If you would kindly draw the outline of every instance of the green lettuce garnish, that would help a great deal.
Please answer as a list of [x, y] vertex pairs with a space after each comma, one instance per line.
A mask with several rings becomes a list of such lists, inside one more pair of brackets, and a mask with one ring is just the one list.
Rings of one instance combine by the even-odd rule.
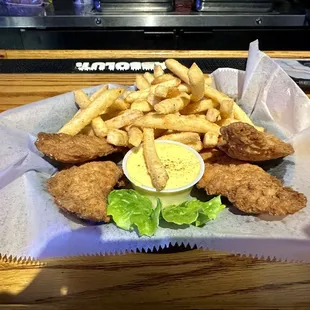
[[153, 236], [156, 231], [158, 227], [159, 223], [159, 218], [161, 210], [161, 203], [159, 199], [157, 201], [157, 207], [153, 209], [151, 200], [141, 195], [133, 190], [129, 190], [123, 189], [121, 190], [115, 190], [110, 193], [108, 197], [108, 201], [107, 214], [112, 216], [115, 223], [119, 227], [125, 230], [133, 230], [137, 228], [139, 235]]
[[221, 202], [220, 195], [206, 202], [203, 202], [196, 199], [190, 200], [183, 203], [179, 205], [173, 205], [163, 208], [162, 212], [162, 216], [165, 221], [177, 224], [178, 225], [188, 224], [193, 224], [197, 226], [201, 226], [205, 224], [209, 221], [215, 219], [218, 215], [225, 207]]

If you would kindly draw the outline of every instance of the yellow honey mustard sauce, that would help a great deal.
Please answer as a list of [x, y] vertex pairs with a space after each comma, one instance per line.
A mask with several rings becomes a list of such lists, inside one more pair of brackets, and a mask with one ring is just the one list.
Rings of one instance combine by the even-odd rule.
[[[165, 190], [178, 188], [186, 185], [194, 181], [200, 173], [200, 163], [195, 154], [180, 145], [165, 143], [155, 143], [157, 153], [162, 163], [165, 167], [169, 177]], [[142, 186], [153, 187], [151, 179], [147, 171], [147, 168], [143, 156], [143, 149], [141, 146], [129, 156], [127, 160], [127, 170], [130, 177], [134, 184]]]

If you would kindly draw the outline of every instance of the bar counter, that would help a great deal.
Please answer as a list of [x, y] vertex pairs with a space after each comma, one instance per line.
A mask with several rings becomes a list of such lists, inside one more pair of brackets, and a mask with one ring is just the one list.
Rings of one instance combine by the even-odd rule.
[[[160, 253], [128, 253], [124, 255], [98, 256], [88, 256], [58, 259], [49, 259], [40, 262], [0, 256], [0, 309], [74, 309], [151, 309], [155, 308], [206, 309], [310, 309], [310, 264], [281, 262], [273, 260], [242, 256], [208, 250], [185, 248], [181, 251], [174, 248]], [[0, 74], [0, 112], [15, 107], [83, 87], [109, 82], [130, 85], [134, 80], [134, 74]], [[247, 52], [169, 51], [20, 51], [1, 50], [0, 57], [10, 59], [31, 58], [55, 59], [74, 58], [115, 58], [130, 57], [134, 58], [145, 57], [161, 58], [196, 57], [246, 57]], [[310, 58], [310, 52], [268, 52], [270, 56], [278, 58]]]

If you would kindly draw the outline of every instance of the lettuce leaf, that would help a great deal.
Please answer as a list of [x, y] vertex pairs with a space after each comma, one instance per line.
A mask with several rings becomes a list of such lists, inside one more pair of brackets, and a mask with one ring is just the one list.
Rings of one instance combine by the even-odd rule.
[[163, 208], [162, 212], [162, 216], [165, 221], [174, 223], [178, 225], [188, 224], [193, 224], [197, 226], [201, 226], [205, 224], [209, 221], [215, 219], [218, 215], [225, 207], [221, 202], [220, 195], [206, 202], [203, 202], [196, 199], [190, 200], [183, 203], [179, 205], [173, 205]]
[[179, 205], [174, 205], [168, 206], [163, 208], [162, 212], [162, 216], [164, 220], [168, 222], [172, 222], [179, 225], [188, 224], [188, 225], [196, 221], [198, 216], [199, 207], [195, 200], [189, 200], [191, 201], [186, 201], [182, 203]]
[[122, 229], [130, 231], [136, 228], [139, 234], [142, 235], [150, 236], [154, 235], [159, 225], [159, 218], [161, 213], [163, 219], [167, 222], [171, 222], [179, 225], [188, 224], [186, 225], [193, 224], [197, 226], [202, 226], [212, 219], [213, 221], [225, 207], [221, 202], [220, 195], [207, 202], [203, 202], [195, 199], [184, 202], [179, 205], [173, 205], [163, 208], [161, 202], [158, 198], [156, 208], [153, 208], [151, 200], [133, 190], [123, 189], [112, 191], [108, 197], [108, 201], [107, 214], [112, 216], [116, 225]]
[[157, 205], [155, 209], [152, 207], [152, 203], [150, 199], [141, 195], [133, 190], [122, 189], [118, 190], [111, 191], [108, 197], [108, 201], [107, 214], [112, 216], [114, 221], [118, 227], [122, 228], [122, 229], [131, 231], [137, 228], [139, 235], [153, 236], [156, 231], [158, 227], [159, 223], [159, 218], [161, 210], [161, 203], [159, 199], [157, 201]]

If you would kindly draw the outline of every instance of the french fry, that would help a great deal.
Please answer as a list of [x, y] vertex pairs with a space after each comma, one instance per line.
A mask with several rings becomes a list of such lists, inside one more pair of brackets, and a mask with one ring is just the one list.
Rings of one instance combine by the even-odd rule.
[[154, 129], [154, 136], [156, 140], [158, 138], [165, 134], [167, 134], [168, 131], [164, 129]]
[[130, 110], [132, 109], [124, 111], [124, 113], [106, 121], [105, 123], [108, 128], [111, 129], [118, 129], [129, 125], [133, 123], [133, 121], [142, 116], [143, 116], [143, 113], [141, 111], [135, 110]]
[[[104, 121], [100, 118], [102, 117], [96, 117], [91, 121], [90, 125], [86, 126], [87, 129], [84, 132], [88, 135], [95, 135], [99, 137], [106, 137], [107, 133], [107, 126], [106, 128]], [[97, 91], [90, 97], [88, 98], [86, 94], [82, 91], [76, 91], [75, 94], [75, 99], [77, 103], [80, 107], [82, 109], [84, 109], [88, 107], [94, 99], [93, 100], [90, 98], [97, 98], [105, 92], [108, 88], [108, 86], [104, 86]]]
[[225, 119], [222, 119], [216, 122], [218, 125], [222, 127], [230, 125], [231, 123], [240, 122], [240, 121], [235, 119], [229, 118]]
[[[220, 104], [223, 100], [228, 100], [226, 99], [233, 100], [224, 94], [214, 88], [206, 86], [205, 87], [205, 96], [212, 99], [216, 102]], [[239, 105], [234, 102], [233, 110], [234, 116], [234, 118], [239, 120], [240, 121], [247, 123], [253, 126], [255, 125], [253, 123], [247, 115], [239, 106]]]
[[186, 107], [190, 100], [190, 96], [185, 93], [175, 98], [166, 99], [154, 105], [154, 110], [159, 113], [162, 114], [169, 114], [177, 112], [180, 110], [184, 109]]
[[203, 139], [203, 147], [206, 148], [211, 148], [216, 147], [216, 146], [218, 143], [218, 139], [219, 135], [213, 132], [206, 132]]
[[124, 89], [116, 88], [107, 90], [100, 96], [90, 105], [86, 108], [80, 111], [80, 113], [74, 117], [57, 132], [59, 133], [63, 133], [71, 135], [75, 135], [91, 122], [91, 120], [100, 115], [101, 112], [105, 110], [122, 94], [123, 90]]
[[80, 134], [82, 134], [90, 136], [95, 136], [95, 133], [91, 125], [92, 124], [89, 124], [80, 131]]
[[[63, 126], [59, 131], [73, 135], [80, 133], [105, 137], [111, 130], [110, 139], [116, 139], [115, 143], [125, 145], [137, 145], [141, 144], [142, 128], [153, 128], [154, 137], [161, 139], [169, 139], [185, 143], [198, 150], [204, 145], [209, 148], [216, 145], [215, 140], [219, 138], [220, 126], [225, 126], [238, 121], [247, 123], [264, 132], [264, 128], [255, 126], [243, 110], [228, 96], [212, 87], [212, 77], [203, 73], [195, 63], [189, 69], [175, 60], [169, 59], [165, 62], [167, 67], [174, 75], [164, 72], [161, 66], [155, 66], [153, 74], [148, 72], [136, 76], [136, 84], [138, 91], [119, 89], [117, 96], [114, 90], [109, 90], [107, 85], [102, 87], [89, 97], [81, 90], [74, 92], [75, 99], [80, 109], [68, 123]], [[200, 139], [200, 133], [205, 134], [202, 142]], [[128, 134], [124, 139], [124, 132]], [[127, 129], [125, 131], [117, 129]]]
[[189, 119], [198, 120], [196, 119], [206, 120], [206, 115], [204, 114], [194, 114], [190, 115], [186, 115]]
[[256, 129], [261, 132], [264, 132], [266, 130], [264, 128], [259, 126], [255, 126]]
[[151, 105], [154, 106], [158, 104], [159, 103], [161, 99], [157, 97], [152, 93], [151, 92], [147, 98], [147, 102]]
[[179, 85], [178, 88], [180, 92], [185, 92], [189, 94], [191, 93], [191, 90], [189, 85], [184, 83], [183, 83]]
[[96, 135], [92, 127], [91, 126], [87, 134], [90, 136], [96, 136]]
[[123, 98], [125, 99], [129, 94], [133, 92], [134, 91], [129, 90], [125, 90], [122, 95]]
[[126, 110], [130, 108], [130, 104], [128, 104], [128, 103], [124, 101], [125, 100], [121, 98], [117, 98], [113, 103], [110, 108], [116, 110]]
[[173, 87], [177, 87], [181, 84], [181, 80], [177, 78], [173, 78], [173, 79], [161, 82], [162, 83], [156, 84], [151, 86], [151, 92], [155, 93], [154, 92], [155, 88], [159, 86], [159, 85], [169, 87], [167, 88]]
[[128, 146], [128, 136], [127, 132], [122, 130], [116, 129], [111, 129], [108, 131], [107, 138], [107, 142], [116, 146]]
[[124, 101], [125, 100], [121, 98], [117, 98], [107, 110], [104, 110], [101, 114], [101, 115], [117, 113], [120, 111], [126, 110], [130, 108], [130, 104]]
[[237, 103], [234, 103], [234, 109], [233, 107], [234, 113], [233, 111], [234, 117], [234, 118], [242, 122], [244, 122], [249, 124], [253, 126], [254, 126], [253, 122], [251, 120], [247, 115], [240, 107]]
[[128, 130], [129, 144], [134, 146], [137, 147], [140, 145], [143, 139], [143, 133], [139, 128], [131, 126]]
[[75, 101], [77, 105], [78, 105], [80, 109], [84, 109], [84, 108], [88, 107], [91, 102], [87, 95], [86, 95], [84, 91], [80, 90], [78, 90], [74, 92]]
[[153, 110], [153, 106], [150, 104], [149, 104], [147, 100], [140, 99], [135, 101], [131, 104], [130, 109], [136, 110], [144, 112], [148, 112]]
[[[106, 86], [105, 86], [101, 88], [90, 97], [88, 98], [84, 92], [82, 91], [77, 91], [76, 93], [77, 99], [78, 97], [77, 102], [81, 102], [78, 105], [82, 108], [80, 109], [84, 109], [90, 105], [92, 101], [91, 98], [97, 98], [105, 92], [108, 88], [107, 84]], [[124, 110], [128, 109], [130, 105], [127, 103], [125, 103], [123, 99], [119, 98], [117, 98], [108, 109], [102, 112], [101, 114], [105, 114], [115, 110]], [[99, 117], [97, 121], [93, 123], [92, 121], [91, 126], [95, 126], [98, 128], [93, 128], [97, 136], [103, 136], [102, 133], [102, 128], [103, 126], [101, 117], [100, 119]], [[98, 127], [99, 125], [101, 128], [100, 130]], [[81, 114], [81, 111], [77, 112]], [[101, 132], [98, 135], [97, 132]]]
[[200, 139], [199, 141], [197, 141], [193, 143], [188, 143], [187, 145], [189, 146], [198, 152], [200, 152], [203, 148], [203, 144]]
[[145, 79], [149, 84], [150, 86], [151, 84], [154, 79], [154, 75], [149, 72], [145, 72], [143, 76]]
[[179, 86], [181, 82], [180, 79], [173, 77], [173, 78], [162, 82], [158, 84], [152, 85], [150, 88], [142, 90], [129, 93], [125, 98], [125, 101], [131, 103], [136, 100], [141, 99], [145, 99], [151, 91], [153, 94], [158, 86], [164, 86], [169, 88], [172, 87], [177, 87]]
[[164, 82], [168, 82], [166, 81], [177, 79], [177, 78], [172, 75], [167, 73], [168, 74], [159, 75], [161, 76], [155, 77], [156, 78], [152, 81], [151, 85], [156, 85]]
[[150, 87], [149, 83], [148, 82], [144, 77], [144, 76], [139, 74], [137, 75], [136, 76], [136, 87], [140, 90], [146, 89]]
[[111, 119], [115, 117], [120, 115], [123, 111], [115, 110], [111, 110], [111, 112], [108, 108], [108, 110], [103, 112], [105, 113], [100, 115], [103, 120], [106, 121]]
[[[182, 92], [176, 87], [168, 87], [168, 90], [166, 98], [173, 98], [178, 96], [182, 94]], [[186, 93], [185, 91], [184, 93]]]
[[[182, 94], [183, 93], [176, 87], [169, 87], [168, 90], [167, 97], [165, 98], [173, 98], [178, 96]], [[182, 92], [184, 93], [185, 93], [187, 92]]]
[[230, 99], [232, 99], [228, 97], [228, 96], [214, 88], [205, 85], [205, 89], [204, 94], [206, 97], [211, 99], [215, 101], [215, 102], [219, 104], [224, 100]]
[[158, 192], [164, 189], [166, 185], [169, 178], [165, 168], [161, 162], [156, 151], [154, 137], [154, 130], [150, 128], [143, 128], [143, 153], [148, 172], [151, 178], [153, 185]]
[[214, 107], [215, 106], [214, 102], [210, 99], [204, 99], [200, 101], [199, 102], [191, 103], [188, 105], [182, 110], [180, 112], [185, 115], [196, 114], [202, 112], [204, 112]]
[[205, 86], [211, 86], [212, 84], [212, 77], [208, 75], [204, 75], [205, 82]]
[[131, 127], [134, 127], [131, 125], [132, 124], [128, 125], [122, 128], [123, 131], [124, 129], [127, 133], [129, 131]]
[[108, 85], [106, 85], [104, 86], [99, 89], [89, 97], [89, 99], [91, 102], [95, 100], [96, 99], [101, 96], [101, 94], [107, 90], [108, 89]]
[[183, 81], [188, 84], [189, 84], [188, 71], [189, 69], [183, 65], [178, 62], [177, 60], [171, 59], [167, 59], [165, 62], [166, 67], [173, 73], [177, 76]]
[[203, 149], [200, 153], [200, 155], [204, 161], [212, 161], [222, 157], [223, 156], [228, 156], [225, 153], [217, 149], [213, 148], [214, 149]]
[[234, 102], [232, 99], [224, 99], [226, 100], [222, 100], [220, 104], [220, 112], [221, 118], [233, 118], [233, 114]]
[[143, 89], [145, 90], [141, 90], [129, 93], [124, 99], [126, 103], [132, 103], [137, 100], [142, 99], [147, 99], [148, 95], [149, 95], [150, 89]]
[[154, 95], [160, 98], [166, 98], [168, 93], [169, 88], [165, 86], [161, 85], [158, 85], [154, 90]]
[[215, 108], [211, 108], [207, 110], [206, 117], [207, 120], [213, 123], [217, 121], [220, 115], [220, 111]]
[[180, 115], [180, 116], [173, 114], [164, 115], [152, 114], [147, 114], [142, 117], [135, 120], [133, 124], [138, 127], [142, 128], [146, 128], [169, 129], [179, 131], [205, 133], [211, 131], [218, 133], [220, 128], [217, 124], [212, 123], [208, 121], [204, 118], [196, 117], [195, 115], [191, 116]]
[[161, 66], [160, 65], [156, 65], [155, 67], [154, 65], [154, 77], [156, 78], [160, 76], [164, 75], [164, 72]]
[[193, 63], [189, 70], [188, 71], [189, 84], [191, 88], [191, 100], [195, 102], [197, 102], [203, 98], [204, 94], [205, 85], [205, 81], [203, 73], [196, 63]]
[[182, 132], [178, 133], [175, 133], [164, 135], [158, 138], [157, 140], [168, 140], [175, 141], [186, 144], [197, 143], [195, 142], [200, 141], [200, 137], [198, 133], [190, 132]]
[[101, 137], [106, 137], [108, 132], [108, 129], [105, 123], [100, 116], [95, 118], [91, 121], [92, 130], [93, 129], [94, 131], [96, 136]]
[[157, 86], [154, 91], [154, 95], [160, 98], [173, 98], [178, 96], [181, 94], [180, 90], [176, 87], [167, 87], [161, 84]]

